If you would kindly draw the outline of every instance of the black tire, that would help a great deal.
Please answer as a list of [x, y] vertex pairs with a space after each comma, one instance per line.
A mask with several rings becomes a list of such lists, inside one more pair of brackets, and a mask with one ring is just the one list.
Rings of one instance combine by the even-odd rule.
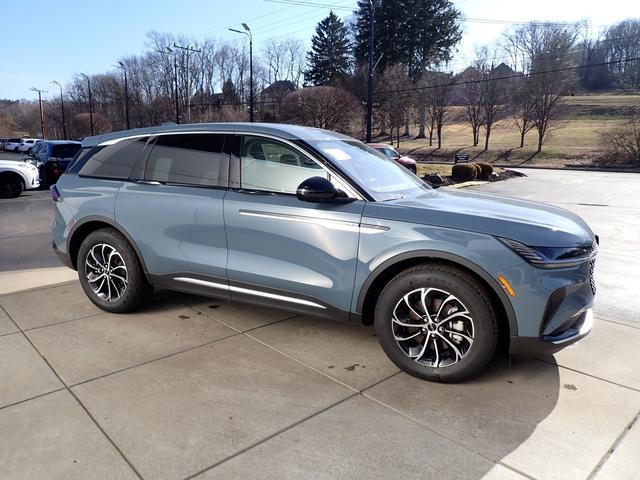
[[25, 186], [23, 181], [21, 177], [17, 174], [11, 172], [8, 172], [0, 174], [0, 198], [16, 198], [20, 196], [24, 190]]
[[[81, 285], [85, 293], [94, 304], [103, 310], [114, 313], [126, 313], [134, 310], [143, 304], [148, 298], [152, 290], [151, 286], [147, 281], [139, 260], [133, 248], [122, 234], [113, 228], [105, 228], [90, 233], [83, 241], [79, 250], [76, 264]], [[90, 283], [89, 274], [100, 274], [99, 269], [95, 265], [108, 265], [106, 253], [101, 255], [100, 251], [110, 253], [109, 249], [102, 250], [102, 244], [114, 250], [121, 257], [113, 256], [112, 272], [113, 278], [102, 278], [108, 283], [96, 292], [95, 288], [100, 287], [100, 281]], [[125, 272], [126, 284], [120, 280], [116, 280], [116, 272], [120, 277]], [[88, 261], [93, 267], [87, 267], [87, 259], [90, 255], [94, 246], [93, 257]], [[111, 288], [112, 284], [114, 288], [112, 293]], [[123, 271], [121, 261], [124, 266]]]
[[[454, 266], [443, 264], [423, 264], [403, 271], [387, 284], [379, 296], [375, 311], [375, 330], [382, 348], [391, 360], [404, 371], [413, 376], [431, 381], [446, 383], [460, 382], [478, 374], [487, 366], [494, 354], [498, 338], [498, 321], [495, 308], [485, 286], [473, 276]], [[411, 316], [422, 313], [417, 305], [412, 313], [406, 308], [408, 323], [420, 325], [417, 327], [406, 327], [393, 320], [394, 311], [398, 320], [405, 307], [405, 294], [409, 303], [422, 297], [422, 292], [429, 288], [425, 301], [429, 314], [414, 321]], [[452, 320], [439, 326], [436, 320], [432, 326], [426, 325], [436, 319], [434, 311], [439, 299], [443, 317], [459, 314]], [[426, 356], [415, 359], [408, 356], [417, 350]], [[471, 342], [453, 328], [460, 328]], [[462, 315], [461, 308], [465, 308], [469, 315]], [[424, 351], [425, 342], [420, 343], [420, 339], [426, 339], [427, 347]], [[403, 340], [411, 337], [414, 333], [418, 336], [410, 340]], [[445, 352], [450, 363], [445, 365]], [[396, 335], [403, 339], [397, 342]], [[452, 342], [457, 349], [451, 349]], [[428, 354], [434, 358], [427, 359]], [[455, 362], [450, 359], [453, 355]]]

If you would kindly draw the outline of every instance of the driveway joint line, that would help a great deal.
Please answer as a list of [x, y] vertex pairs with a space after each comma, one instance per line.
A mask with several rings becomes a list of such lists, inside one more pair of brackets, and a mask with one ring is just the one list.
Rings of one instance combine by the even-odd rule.
[[605, 464], [613, 454], [617, 448], [629, 432], [636, 422], [638, 422], [640, 417], [640, 410], [633, 418], [629, 423], [623, 430], [613, 443], [607, 450], [600, 460], [593, 469], [587, 478], [587, 480], [592, 480]]
[[120, 373], [143, 366], [178, 355], [200, 348], [202, 348], [227, 339], [239, 336], [242, 333], [233, 333], [220, 338], [219, 338], [178, 351], [166, 354], [159, 357], [155, 358], [110, 372], [88, 379], [70, 385], [70, 388], [74, 388], [112, 375]]
[[640, 326], [631, 325], [617, 321], [609, 319], [610, 318], [602, 317], [596, 314], [596, 319], [599, 321], [604, 321], [618, 325], [631, 328], [634, 329], [640, 330]]
[[246, 447], [224, 458], [213, 464], [183, 478], [183, 480], [191, 480], [202, 474], [215, 468], [228, 461], [245, 453], [270, 440], [321, 414], [326, 412], [335, 407], [345, 402], [358, 396], [359, 392], [353, 392], [348, 396], [301, 419], [281, 429]]
[[625, 389], [640, 393], [640, 389], [633, 387], [625, 385], [591, 374], [582, 371], [566, 366], [562, 365], [556, 361], [552, 362], [543, 358], [537, 357], [532, 357], [536, 360], [546, 364], [551, 365], [568, 370], [581, 375], [584, 375], [593, 379], [605, 382], [612, 385]]
[[0, 410], [6, 409], [20, 404], [24, 403], [58, 392], [65, 390], [65, 386], [60, 386], [62, 387], [49, 391], [18, 401], [6, 405], [0, 406]]
[[1, 304], [0, 307], [20, 331], [25, 338], [61, 383], [66, 391], [74, 398], [77, 403], [109, 442], [138, 477], [138, 478], [143, 479], [143, 477], [112, 438], [108, 434], [86, 407], [66, 383], [47, 359], [31, 340], [27, 334], [17, 323]]
[[408, 414], [387, 404], [363, 391], [362, 395], [380, 405], [416, 423], [439, 436], [443, 437], [462, 448], [475, 454], [494, 464], [498, 464], [531, 480], [536, 480], [534, 477], [507, 464], [502, 462], [501, 459], [495, 459], [460, 442], [446, 433], [439, 431]]
[[269, 323], [244, 330], [238, 328], [224, 321], [217, 318], [213, 315], [208, 312], [201, 310], [197, 307], [191, 305], [187, 303], [180, 299], [178, 301], [188, 308], [206, 316], [228, 327], [233, 329], [239, 333], [244, 333], [248, 332], [272, 325], [286, 321], [300, 316], [300, 314], [293, 314], [281, 319], [279, 319]]
[[103, 312], [101, 313], [97, 313], [77, 318], [69, 319], [54, 323], [45, 325], [42, 325], [25, 329], [23, 328], [24, 332], [29, 332], [65, 324], [67, 323], [99, 317], [108, 314]]
[[[70, 280], [53, 284], [36, 287], [17, 291], [13, 292], [3, 293], [0, 294], [0, 300], [5, 297], [27, 293], [43, 290], [64, 286], [71, 285], [79, 282], [79, 280], [73, 279], [75, 280]], [[33, 270], [32, 268], [28, 270]]]

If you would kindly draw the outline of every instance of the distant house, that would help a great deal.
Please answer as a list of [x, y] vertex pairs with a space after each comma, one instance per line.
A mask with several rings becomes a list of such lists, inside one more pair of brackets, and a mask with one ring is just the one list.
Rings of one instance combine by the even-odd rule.
[[517, 75], [517, 72], [503, 62], [497, 66], [492, 69], [492, 74], [496, 77], [505, 77], [510, 76]]
[[285, 97], [289, 94], [297, 90], [297, 86], [292, 82], [288, 80], [280, 80], [272, 83], [261, 91], [258, 95], [259, 109], [263, 121], [275, 121], [278, 119], [280, 111], [280, 107]]

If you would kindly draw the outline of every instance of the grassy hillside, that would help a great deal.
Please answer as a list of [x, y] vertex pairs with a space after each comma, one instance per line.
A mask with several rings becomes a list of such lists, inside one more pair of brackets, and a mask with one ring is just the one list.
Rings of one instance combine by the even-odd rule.
[[428, 139], [414, 140], [418, 127], [413, 128], [410, 136], [401, 138], [400, 151], [419, 160], [440, 162], [451, 161], [456, 153], [469, 153], [472, 159], [509, 164], [540, 165], [573, 165], [591, 163], [603, 147], [598, 133], [624, 124], [626, 115], [632, 107], [640, 107], [640, 95], [626, 95], [601, 94], [566, 97], [562, 100], [562, 119], [547, 136], [541, 153], [535, 155], [537, 144], [537, 132], [533, 130], [527, 134], [524, 148], [519, 148], [519, 132], [510, 119], [504, 119], [497, 123], [493, 128], [488, 151], [484, 152], [484, 131], [481, 132], [481, 139], [479, 147], [472, 147], [471, 132], [470, 126], [463, 121], [464, 111], [463, 107], [453, 107], [450, 113], [450, 122], [446, 124], [443, 133], [443, 148], [439, 150], [428, 145]]

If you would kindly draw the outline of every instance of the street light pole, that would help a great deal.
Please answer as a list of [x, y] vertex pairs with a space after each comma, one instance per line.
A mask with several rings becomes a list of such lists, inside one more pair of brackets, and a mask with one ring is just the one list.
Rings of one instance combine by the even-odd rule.
[[198, 53], [202, 50], [192, 48], [191, 46], [181, 46], [174, 43], [173, 47], [186, 51], [186, 98], [185, 98], [187, 105], [187, 120], [189, 124], [191, 121], [191, 111], [190, 88], [191, 84], [190, 79], [190, 52]]
[[39, 105], [40, 118], [41, 126], [41, 133], [42, 139], [46, 139], [45, 132], [45, 121], [43, 112], [42, 101], [42, 93], [47, 93], [47, 91], [36, 89], [38, 88], [32, 87], [30, 90], [38, 93]]
[[91, 136], [94, 136], [93, 108], [92, 101], [91, 86], [90, 77], [83, 73], [79, 73], [82, 77], [86, 78], [88, 86], [88, 94], [89, 106], [90, 126], [90, 130]]
[[251, 31], [249, 27], [246, 23], [242, 23], [242, 27], [243, 27], [245, 31], [241, 31], [233, 28], [229, 28], [230, 31], [246, 35], [249, 39], [250, 53], [250, 122], [254, 122], [254, 99], [253, 76], [253, 65], [252, 42], [252, 35]]
[[124, 76], [124, 84], [125, 106], [125, 126], [126, 130], [130, 129], [129, 106], [128, 89], [127, 70], [123, 62], [119, 61], [117, 66], [116, 64], [116, 68], [120, 68], [123, 72]]
[[67, 138], [67, 131], [66, 126], [65, 113], [63, 95], [62, 85], [58, 82], [54, 80], [50, 83], [57, 85], [59, 87], [60, 91], [61, 112], [62, 114], [63, 135], [63, 139], [66, 140]]
[[371, 143], [372, 127], [372, 108], [373, 86], [373, 56], [374, 34], [374, 0], [369, 0], [370, 6], [370, 18], [369, 22], [370, 34], [369, 42], [368, 63], [368, 79], [367, 102], [366, 136], [367, 143]]

